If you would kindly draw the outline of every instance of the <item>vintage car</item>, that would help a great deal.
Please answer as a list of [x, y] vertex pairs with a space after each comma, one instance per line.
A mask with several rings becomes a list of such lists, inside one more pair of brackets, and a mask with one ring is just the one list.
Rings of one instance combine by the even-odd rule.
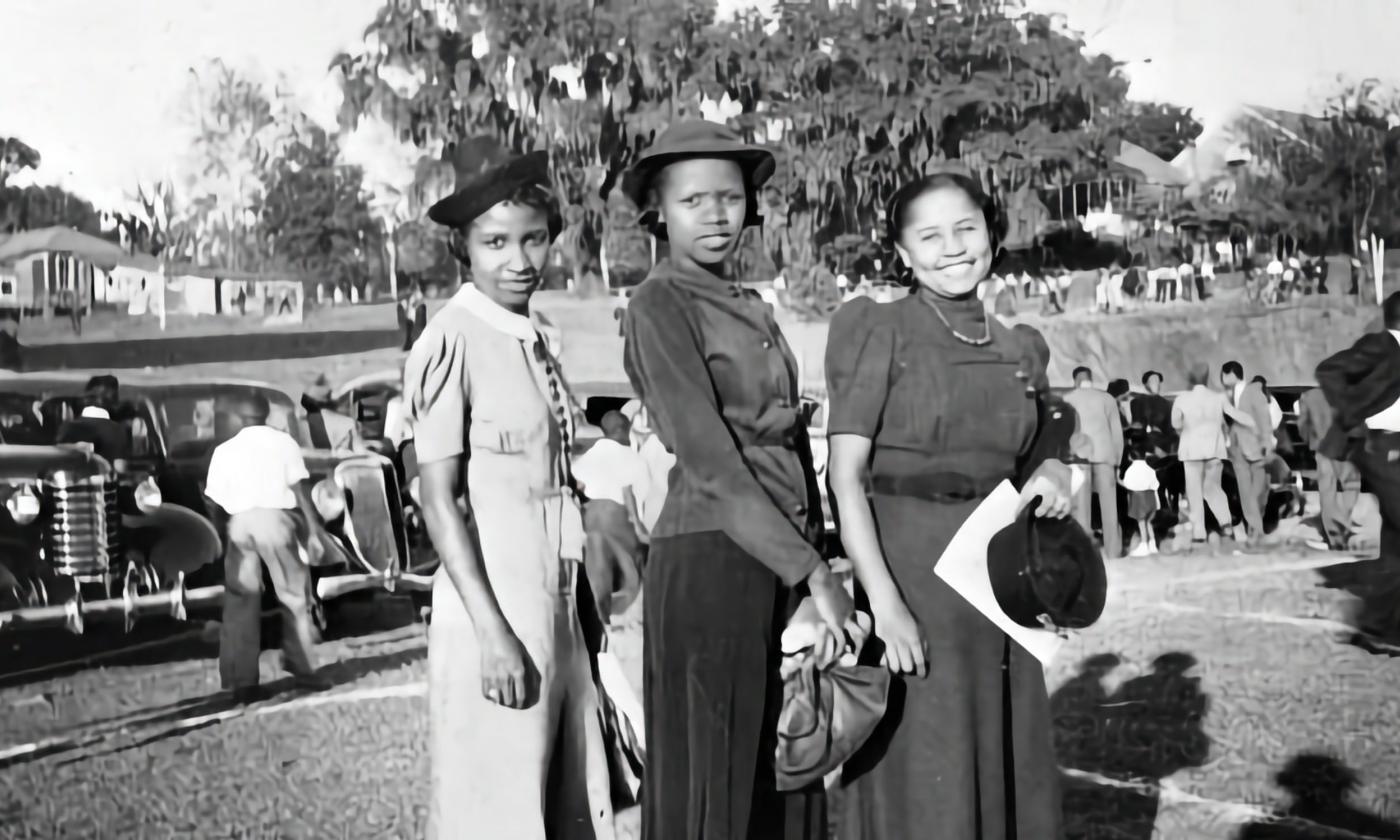
[[[121, 540], [150, 547], [140, 557], [142, 577], [154, 594], [185, 583], [215, 586], [223, 579], [216, 513], [208, 508], [203, 493], [210, 456], [215, 446], [214, 405], [219, 397], [256, 391], [273, 407], [269, 424], [286, 432], [300, 443], [313, 481], [312, 499], [331, 539], [314, 542], [304, 535], [302, 548], [314, 571], [317, 622], [325, 624], [323, 602], [355, 592], [378, 589], [427, 590], [431, 568], [414, 567], [408, 545], [397, 476], [390, 460], [374, 453], [338, 454], [306, 448], [307, 431], [290, 396], [264, 383], [231, 380], [173, 379], [139, 374], [122, 378], [123, 419], [133, 430], [133, 456], [124, 466], [125, 472], [158, 490], [162, 511], [152, 517], [162, 529], [171, 517], [187, 524], [196, 522], [206, 538], [192, 551], [187, 535], [180, 540], [136, 539], [145, 523], [123, 517]], [[0, 393], [34, 422], [20, 424], [27, 442], [52, 442], [59, 423], [79, 412], [85, 374], [17, 374], [0, 378]], [[50, 614], [23, 611], [10, 613], [12, 622], [54, 623]], [[28, 590], [19, 601], [24, 608], [36, 607], [36, 596]], [[60, 568], [48, 564], [50, 575], [64, 576]]]

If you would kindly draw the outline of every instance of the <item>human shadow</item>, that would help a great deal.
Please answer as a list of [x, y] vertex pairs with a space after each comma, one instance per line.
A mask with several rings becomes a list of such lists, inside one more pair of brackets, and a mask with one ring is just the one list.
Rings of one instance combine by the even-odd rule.
[[1210, 700], [1200, 686], [1200, 678], [1189, 673], [1197, 661], [1189, 653], [1171, 652], [1155, 658], [1150, 672], [1125, 682], [1110, 694], [1104, 681], [1121, 662], [1117, 654], [1100, 654], [1082, 661], [1079, 673], [1053, 694], [1050, 700], [1056, 750], [1060, 767], [1097, 775], [1095, 780], [1067, 774], [1062, 778], [1065, 836], [1070, 840], [1150, 840], [1159, 807], [1159, 781], [1185, 768], [1202, 766], [1209, 756], [1210, 742], [1202, 727]]
[[[236, 702], [227, 694], [220, 692], [207, 696], [187, 699], [131, 714], [90, 721], [62, 734], [45, 738], [33, 751], [0, 759], [0, 770], [57, 755], [76, 753], [59, 764], [71, 764], [97, 757], [127, 752], [201, 729], [208, 728], [240, 715], [251, 708]], [[318, 673], [336, 688], [383, 671], [394, 670], [421, 660], [426, 655], [423, 647], [338, 661], [321, 668]], [[292, 699], [309, 694], [296, 688], [294, 678], [286, 677], [263, 685], [266, 701]], [[137, 739], [115, 747], [110, 744], [126, 735], [134, 735]]]
[[1305, 753], [1294, 757], [1275, 776], [1276, 783], [1290, 794], [1291, 802], [1268, 818], [1256, 820], [1241, 829], [1237, 840], [1351, 840], [1355, 837], [1382, 840], [1400, 840], [1400, 824], [1365, 810], [1348, 801], [1360, 784], [1359, 774], [1333, 756], [1317, 753]]

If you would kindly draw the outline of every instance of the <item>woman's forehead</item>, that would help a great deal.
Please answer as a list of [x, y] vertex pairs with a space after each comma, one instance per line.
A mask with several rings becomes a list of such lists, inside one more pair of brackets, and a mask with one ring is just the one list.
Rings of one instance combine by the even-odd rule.
[[744, 189], [743, 171], [739, 164], [732, 160], [713, 158], [694, 158], [677, 161], [666, 166], [659, 174], [657, 180], [658, 187], [667, 192], [692, 192], [700, 190]]
[[548, 215], [543, 209], [525, 204], [509, 202], [500, 202], [490, 208], [475, 219], [472, 223], [472, 229], [477, 232], [510, 233], [527, 232], [548, 227]]
[[967, 218], [981, 220], [983, 216], [980, 208], [967, 193], [960, 189], [952, 186], [943, 186], [925, 192], [910, 200], [905, 215], [905, 227], [918, 227], [930, 224], [947, 223]]

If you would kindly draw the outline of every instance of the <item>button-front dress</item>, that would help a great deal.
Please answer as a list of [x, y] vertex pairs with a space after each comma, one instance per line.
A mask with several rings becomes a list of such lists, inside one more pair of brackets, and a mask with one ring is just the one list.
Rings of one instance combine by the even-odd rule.
[[[928, 646], [929, 676], [896, 679], [886, 717], [864, 748], [846, 765], [836, 820], [842, 840], [907, 840], [915, 837], [966, 840], [1053, 840], [1059, 836], [1060, 809], [1050, 713], [1042, 665], [934, 575], [934, 565], [963, 521], [999, 480], [1016, 478], [1017, 459], [1029, 453], [1037, 425], [1036, 401], [1026, 386], [1044, 376], [1023, 338], [986, 315], [976, 296], [958, 300], [936, 299], [947, 325], [920, 292], [886, 305], [859, 298], [844, 305], [831, 322], [826, 359], [830, 406], [829, 435], [852, 434], [872, 439], [872, 505], [885, 558], [908, 607], [921, 624]], [[980, 486], [965, 500], [932, 500], [919, 486]], [[955, 338], [953, 330], [976, 340], [990, 324], [990, 343], [978, 347]]]
[[613, 825], [607, 768], [589, 659], [580, 624], [575, 592], [582, 537], [576, 502], [567, 489], [564, 446], [571, 435], [571, 421], [557, 368], [532, 320], [502, 308], [468, 284], [432, 320], [414, 345], [405, 370], [405, 400], [413, 409], [419, 463], [464, 457], [471, 530], [477, 538], [485, 571], [504, 616], [525, 647], [540, 677], [540, 700], [527, 709], [509, 709], [483, 698], [477, 637], [459, 593], [444, 567], [434, 575], [428, 661], [432, 779], [429, 836], [441, 840], [481, 840], [487, 838], [611, 840]]
[[782, 795], [776, 791], [773, 766], [781, 684], [778, 678], [780, 633], [790, 610], [792, 591], [822, 559], [814, 546], [822, 516], [805, 428], [799, 416], [797, 364], [767, 305], [713, 275], [662, 260], [630, 301], [625, 320], [625, 367], [661, 441], [676, 458], [663, 508], [653, 531], [644, 588], [644, 700], [648, 759], [643, 788], [643, 833], [646, 840], [779, 840], [823, 837], [822, 793]]

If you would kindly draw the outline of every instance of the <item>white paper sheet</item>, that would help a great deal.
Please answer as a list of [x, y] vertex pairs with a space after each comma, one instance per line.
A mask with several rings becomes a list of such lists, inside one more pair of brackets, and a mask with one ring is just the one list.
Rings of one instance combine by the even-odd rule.
[[988, 572], [987, 551], [990, 539], [1000, 530], [1014, 522], [1018, 511], [1020, 494], [1009, 481], [1003, 481], [972, 513], [957, 532], [935, 566], [935, 574], [946, 582], [971, 605], [995, 624], [1013, 640], [1047, 666], [1066, 640], [1058, 634], [1050, 631], [1024, 627], [1009, 618], [1000, 608], [993, 592]]

